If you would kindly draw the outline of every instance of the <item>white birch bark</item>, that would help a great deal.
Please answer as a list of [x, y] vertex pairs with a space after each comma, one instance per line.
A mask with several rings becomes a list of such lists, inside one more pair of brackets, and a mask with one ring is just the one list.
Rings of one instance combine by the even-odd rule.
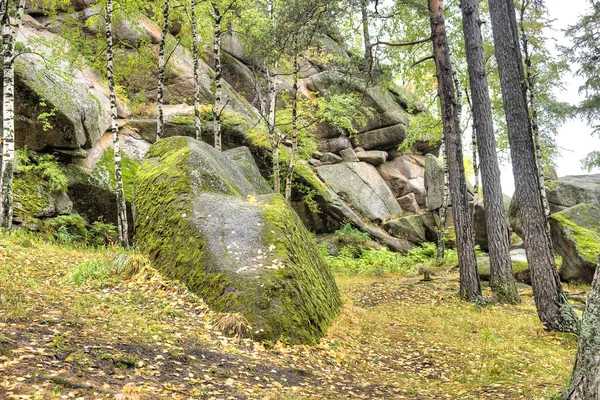
[[157, 110], [158, 114], [157, 119], [157, 141], [164, 137], [164, 86], [166, 65], [165, 56], [165, 52], [168, 30], [170, 7], [170, 0], [164, 0], [163, 9], [163, 19], [161, 39], [159, 47], [159, 59], [157, 101]]
[[220, 151], [222, 150], [221, 135], [221, 116], [224, 107], [223, 104], [222, 76], [221, 53], [221, 43], [222, 29], [221, 24], [223, 18], [217, 5], [213, 3], [212, 5], [215, 14], [214, 19], [214, 39], [213, 48], [215, 60], [215, 93], [214, 116], [213, 126], [214, 134], [214, 147]]
[[200, 45], [202, 41], [201, 36], [198, 32], [196, 11], [197, 5], [197, 0], [191, 0], [191, 25], [193, 40], [193, 47], [194, 77], [195, 93], [194, 104], [195, 126], [195, 138], [198, 140], [202, 140], [202, 125], [200, 109], [201, 104], [200, 87], [200, 72], [199, 51]]
[[13, 211], [13, 179], [16, 166], [14, 137], [15, 133], [14, 122], [14, 101], [15, 82], [14, 59], [15, 41], [17, 32], [20, 27], [24, 12], [25, 4], [25, 0], [19, 0], [17, 7], [15, 20], [13, 24], [10, 19], [8, 5], [6, 7], [2, 22], [3, 52], [3, 124], [2, 151], [2, 164], [0, 178], [1, 201], [0, 204], [0, 228], [10, 229], [12, 227]]
[[107, 78], [109, 83], [109, 87], [111, 107], [111, 123], [113, 139], [113, 144], [116, 188], [117, 198], [118, 232], [121, 245], [125, 247], [129, 246], [128, 226], [125, 195], [122, 176], [121, 155], [119, 138], [118, 134], [119, 130], [118, 125], [117, 100], [115, 88], [114, 75], [114, 54], [112, 30], [113, 10], [113, 0], [107, 0], [106, 27], [107, 61]]
[[294, 61], [294, 82], [293, 87], [292, 110], [292, 145], [290, 159], [290, 164], [289, 164], [286, 178], [285, 197], [286, 201], [290, 204], [291, 200], [294, 171], [298, 146], [298, 56], [295, 54]]

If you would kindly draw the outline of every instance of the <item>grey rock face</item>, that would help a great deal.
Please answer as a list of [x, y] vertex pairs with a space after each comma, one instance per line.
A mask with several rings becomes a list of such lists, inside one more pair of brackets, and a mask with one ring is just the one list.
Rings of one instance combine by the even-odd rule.
[[324, 163], [328, 163], [333, 164], [341, 163], [343, 161], [341, 157], [335, 154], [331, 153], [326, 153], [321, 157], [321, 161]]
[[325, 165], [317, 168], [318, 173], [325, 183], [331, 187], [333, 191], [346, 201], [356, 210], [362, 215], [372, 221], [381, 221], [386, 220], [401, 214], [401, 209], [392, 192], [378, 173], [376, 168], [369, 164], [361, 162], [362, 163], [348, 163], [332, 165]]
[[355, 154], [359, 161], [365, 162], [375, 166], [379, 166], [386, 162], [388, 155], [388, 153], [384, 151], [373, 150], [369, 151], [366, 151]]
[[429, 210], [433, 211], [441, 208], [443, 204], [444, 178], [444, 168], [442, 163], [438, 158], [431, 154], [427, 154], [425, 157], [424, 184], [426, 191], [426, 205]]
[[348, 148], [340, 151], [340, 155], [345, 162], [358, 162], [360, 161], [357, 156], [355, 152], [352, 148]]
[[426, 208], [424, 177], [424, 171], [425, 162], [423, 156], [411, 155], [398, 156], [391, 161], [385, 163], [378, 168], [379, 173], [397, 198], [403, 197], [411, 193], [413, 193], [417, 202], [421, 208]]

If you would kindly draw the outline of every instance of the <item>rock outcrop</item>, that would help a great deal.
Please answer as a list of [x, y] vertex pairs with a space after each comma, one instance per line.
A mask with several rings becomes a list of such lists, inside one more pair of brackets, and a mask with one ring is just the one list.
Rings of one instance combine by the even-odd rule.
[[340, 304], [339, 294], [334, 280], [314, 242], [296, 214], [280, 195], [271, 193], [266, 185], [256, 180], [259, 174], [254, 164], [243, 154], [246, 150], [235, 150], [228, 156], [203, 143], [190, 138], [174, 137], [159, 141], [149, 149], [146, 160], [139, 169], [135, 203], [137, 211], [136, 225], [140, 248], [148, 252], [155, 264], [164, 274], [187, 284], [190, 289], [202, 296], [213, 309], [223, 312], [238, 312], [248, 320], [253, 338], [275, 340], [284, 336], [296, 343], [314, 343], [323, 335], [337, 312]]
[[366, 163], [361, 162], [359, 163], [346, 163], [331, 165], [325, 165], [317, 168], [318, 173], [322, 180], [362, 215], [366, 217], [370, 220], [379, 222], [390, 219], [395, 216], [399, 216], [402, 211], [392, 192], [380, 175], [375, 167]]
[[563, 261], [560, 273], [562, 278], [567, 281], [580, 279], [588, 282], [592, 281], [598, 262], [600, 254], [600, 205], [581, 203], [551, 215], [550, 224], [554, 248], [561, 256]]

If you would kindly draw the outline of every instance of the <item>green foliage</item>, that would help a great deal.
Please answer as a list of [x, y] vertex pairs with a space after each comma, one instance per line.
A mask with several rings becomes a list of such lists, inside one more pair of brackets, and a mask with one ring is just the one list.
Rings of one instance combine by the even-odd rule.
[[585, 118], [596, 134], [600, 134], [600, 76], [598, 73], [598, 60], [600, 56], [600, 39], [597, 34], [600, 29], [600, 3], [592, 1], [590, 9], [583, 15], [578, 23], [568, 29], [566, 33], [572, 40], [573, 46], [569, 48], [564, 48], [563, 50], [569, 61], [580, 66], [576, 74], [584, 79], [584, 84], [580, 87], [580, 91], [585, 95], [584, 101], [577, 107], [576, 112]]
[[[38, 115], [38, 120], [43, 121], [43, 131], [47, 131], [53, 128], [53, 126], [50, 121], [50, 120], [56, 116], [56, 114], [57, 108], [55, 107], [47, 111], [43, 112]], [[46, 100], [42, 98], [43, 99], [40, 99], [39, 105], [44, 108], [48, 107]]]
[[68, 179], [64, 173], [60, 165], [54, 156], [49, 154], [38, 154], [31, 152], [26, 148], [17, 149], [17, 174], [22, 175], [32, 175], [47, 183], [49, 190], [53, 192], [65, 193], [68, 186]]
[[61, 244], [70, 245], [79, 245], [97, 247], [109, 245], [117, 242], [118, 237], [117, 232], [117, 228], [111, 224], [97, 221], [90, 225], [88, 225], [84, 218], [77, 214], [62, 216], [44, 221], [42, 225], [42, 232], [48, 235]]
[[361, 97], [355, 93], [349, 93], [339, 94], [326, 92], [316, 99], [317, 109], [316, 114], [319, 120], [328, 122], [332, 126], [346, 132], [351, 136], [358, 133], [359, 129], [365, 125], [368, 117], [373, 116], [372, 112], [363, 106]]
[[[419, 272], [419, 268], [426, 264], [435, 265], [439, 267], [454, 266], [458, 260], [456, 250], [446, 250], [444, 260], [441, 262], [436, 261], [437, 251], [435, 244], [431, 243], [424, 243], [421, 247], [417, 247], [404, 255], [386, 250], [365, 249], [352, 244], [343, 247], [340, 253], [336, 258], [325, 254], [326, 259], [332, 270], [335, 274], [350, 275], [379, 275], [389, 273], [398, 273], [406, 275], [415, 275]], [[345, 227], [346, 233], [340, 233], [348, 238], [359, 242], [366, 238], [350, 229], [349, 233]]]

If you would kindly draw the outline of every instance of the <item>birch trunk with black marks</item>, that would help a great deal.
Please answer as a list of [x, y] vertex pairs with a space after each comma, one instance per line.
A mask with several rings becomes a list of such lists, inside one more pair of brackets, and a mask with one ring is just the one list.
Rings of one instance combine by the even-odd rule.
[[483, 301], [477, 269], [477, 263], [475, 255], [471, 218], [468, 201], [462, 149], [460, 123], [454, 90], [453, 71], [449, 48], [447, 41], [442, 0], [428, 0], [429, 7], [431, 14], [431, 24], [434, 56], [438, 83], [438, 91], [442, 113], [442, 119], [448, 163], [449, 181], [449, 186], [452, 202], [457, 242], [460, 276], [460, 296], [469, 301], [479, 302]]
[[117, 103], [114, 76], [114, 55], [112, 25], [113, 15], [113, 0], [107, 0], [106, 21], [107, 71], [107, 78], [109, 85], [109, 92], [111, 107], [111, 124], [113, 140], [114, 161], [117, 202], [118, 226], [119, 239], [122, 246], [129, 247], [129, 237], [125, 195], [122, 175], [121, 154], [119, 138]]
[[568, 388], [564, 396], [564, 400], [600, 400], [600, 268], [597, 267], [591, 289], [587, 298], [582, 323], [577, 356]]
[[201, 36], [198, 32], [197, 19], [197, 0], [191, 0], [191, 22], [193, 54], [194, 74], [194, 83], [195, 91], [194, 100], [195, 132], [195, 136], [196, 140], [202, 140], [202, 124], [200, 108], [201, 104], [200, 66], [199, 53], [200, 47], [202, 40]]
[[[483, 197], [485, 202], [485, 217], [489, 247], [490, 267], [490, 286], [500, 301], [516, 304], [520, 301], [513, 274], [510, 254], [509, 229], [505, 211], [502, 191], [500, 171], [496, 149], [496, 144], [493, 125], [493, 118], [487, 77], [482, 35], [480, 26], [481, 22], [478, 5], [478, 0], [461, 0], [461, 6], [463, 18], [463, 27], [470, 84], [474, 122], [473, 129], [474, 165], [478, 151], [481, 163]], [[477, 185], [474, 193], [477, 200]], [[478, 169], [474, 167], [476, 174]]]
[[217, 5], [213, 3], [212, 5], [214, 12], [214, 36], [213, 49], [215, 61], [214, 63], [215, 83], [215, 95], [213, 128], [214, 132], [214, 147], [221, 152], [222, 149], [221, 137], [222, 135], [221, 116], [224, 106], [223, 107], [222, 70], [221, 56], [222, 48], [222, 26], [221, 26], [223, 17]]
[[524, 243], [531, 275], [532, 284], [538, 316], [549, 330], [575, 333], [579, 332], [579, 319], [569, 304], [561, 286], [554, 258], [552, 243], [539, 192], [537, 172], [532, 133], [527, 104], [524, 74], [518, 36], [515, 8], [512, 0], [489, 0], [490, 11], [495, 49], [508, 131], [515, 184], [515, 199], [519, 206], [519, 216], [522, 226]]
[[16, 167], [15, 148], [15, 121], [14, 105], [15, 103], [15, 72], [14, 68], [15, 46], [16, 35], [20, 27], [24, 12], [25, 4], [25, 0], [18, 1], [14, 24], [10, 18], [10, 10], [8, 4], [5, 5], [2, 21], [3, 59], [3, 97], [2, 102], [3, 120], [2, 143], [2, 162], [0, 178], [0, 189], [1, 193], [0, 210], [0, 228], [11, 229], [13, 216], [13, 180]]
[[442, 206], [439, 210], [439, 225], [437, 235], [437, 259], [441, 260], [444, 259], [445, 253], [445, 235], [447, 212], [449, 200], [448, 175], [448, 168], [446, 151], [445, 140], [443, 137], [440, 149], [440, 153], [442, 157], [443, 164], [444, 176], [442, 199]]
[[532, 131], [534, 143], [537, 167], [540, 195], [547, 220], [550, 215], [550, 208], [546, 193], [544, 172], [540, 136], [539, 121], [535, 88], [536, 82], [532, 62], [532, 55], [529, 48], [529, 38], [525, 29], [524, 20], [526, 10], [530, 3], [529, 1], [525, 1], [521, 4], [520, 11], [520, 17], [519, 24], [521, 32], [521, 43], [523, 50], [525, 62], [525, 76], [527, 83], [527, 91], [530, 110]]
[[170, 2], [170, 0], [164, 0], [163, 9], [163, 19], [161, 39], [159, 46], [159, 59], [157, 101], [157, 110], [158, 114], [157, 119], [157, 140], [160, 140], [164, 135], [164, 88], [166, 64], [165, 57], [165, 53], [168, 30]]
[[294, 169], [295, 169], [296, 158], [298, 146], [298, 77], [299, 75], [298, 58], [295, 54], [294, 61], [294, 70], [293, 77], [294, 81], [293, 85], [292, 110], [292, 145], [290, 157], [290, 163], [287, 171], [285, 193], [285, 198], [288, 203], [291, 203], [292, 190]]
[[[273, 185], [275, 193], [280, 193], [281, 189], [280, 168], [279, 163], [280, 159], [279, 154], [279, 149], [281, 142], [281, 138], [276, 128], [276, 116], [277, 88], [274, 74], [270, 72], [267, 67], [266, 74], [267, 95], [266, 97], [267, 105], [265, 108], [268, 113], [267, 120], [269, 140], [272, 148], [273, 178]], [[275, 70], [277, 69], [277, 65], [275, 63]]]

